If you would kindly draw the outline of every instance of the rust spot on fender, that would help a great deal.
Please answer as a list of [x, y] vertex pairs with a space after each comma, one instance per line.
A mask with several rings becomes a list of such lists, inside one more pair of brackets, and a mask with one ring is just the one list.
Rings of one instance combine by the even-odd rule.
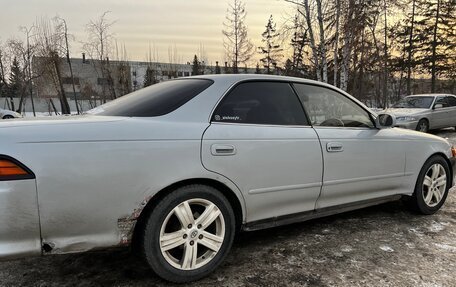
[[129, 216], [123, 217], [118, 219], [117, 223], [120, 234], [120, 245], [129, 245], [131, 242], [135, 226], [140, 215], [147, 204], [151, 197], [148, 197], [143, 200], [138, 208], [134, 209], [134, 210]]

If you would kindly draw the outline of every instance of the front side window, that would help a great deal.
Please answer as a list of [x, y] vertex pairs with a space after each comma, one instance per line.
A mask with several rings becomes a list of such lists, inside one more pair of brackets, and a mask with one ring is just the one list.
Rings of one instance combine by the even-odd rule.
[[108, 116], [145, 117], [153, 117], [167, 114], [175, 110], [212, 85], [213, 81], [204, 79], [183, 79], [179, 80], [174, 80], [152, 85], [124, 96], [115, 100], [86, 112], [90, 114]]
[[438, 104], [441, 104], [443, 108], [445, 108], [449, 106], [448, 102], [447, 101], [447, 97], [442, 96], [438, 96], [440, 97], [437, 97], [435, 102], [434, 105], [434, 106]]
[[302, 84], [293, 84], [306, 110], [313, 126], [319, 126], [352, 127], [358, 127], [373, 128], [374, 125], [367, 111], [348, 98], [341, 94], [328, 88], [318, 86]]
[[290, 85], [291, 84], [280, 82], [246, 82], [238, 85], [222, 100], [215, 110], [211, 121], [220, 122], [251, 124], [288, 125], [306, 125], [307, 123], [302, 105]]

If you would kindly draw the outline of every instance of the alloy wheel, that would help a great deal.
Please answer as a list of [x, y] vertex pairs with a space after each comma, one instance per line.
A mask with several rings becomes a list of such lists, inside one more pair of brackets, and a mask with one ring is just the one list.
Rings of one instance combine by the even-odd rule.
[[213, 259], [220, 249], [223, 243], [225, 235], [225, 221], [221, 212], [215, 204], [205, 199], [197, 198], [184, 201], [175, 207], [166, 217], [162, 225], [160, 232], [160, 250], [165, 260], [172, 266], [180, 270], [195, 270], [207, 264]]
[[422, 187], [423, 191], [422, 193], [424, 201], [429, 207], [433, 207], [439, 204], [445, 194], [447, 182], [447, 175], [444, 167], [440, 163], [436, 163], [431, 165], [427, 171], [424, 178]]

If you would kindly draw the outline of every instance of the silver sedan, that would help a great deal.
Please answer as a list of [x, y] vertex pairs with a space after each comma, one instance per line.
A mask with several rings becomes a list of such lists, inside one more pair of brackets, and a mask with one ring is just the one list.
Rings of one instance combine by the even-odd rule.
[[386, 113], [395, 114], [397, 121], [396, 126], [398, 127], [417, 130], [417, 131], [426, 132], [430, 129], [436, 129], [450, 127], [456, 127], [456, 96], [447, 94], [424, 94], [420, 95], [414, 95], [406, 97], [385, 111]]
[[40, 120], [3, 121], [0, 125], [0, 258], [7, 258], [80, 252], [109, 247], [133, 245], [143, 252], [152, 270], [164, 279], [175, 282], [186, 282], [202, 278], [219, 266], [228, 253], [237, 232], [254, 230], [311, 219], [399, 199], [403, 199], [411, 209], [422, 214], [433, 214], [441, 208], [453, 183], [453, 168], [456, 152], [446, 140], [432, 135], [394, 128], [395, 117], [387, 114], [376, 115], [356, 99], [333, 86], [313, 81], [287, 77], [252, 75], [215, 75], [185, 78], [153, 85], [94, 109], [88, 115]]
[[0, 108], [0, 119], [10, 119], [23, 117], [20, 114], [14, 111], [9, 110]]

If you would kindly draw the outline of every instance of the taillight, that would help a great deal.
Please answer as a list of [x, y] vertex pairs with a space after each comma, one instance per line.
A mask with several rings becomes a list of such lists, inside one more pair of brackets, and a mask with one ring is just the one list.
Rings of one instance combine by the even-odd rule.
[[456, 147], [452, 146], [451, 149], [452, 153], [452, 157], [456, 157]]
[[34, 174], [26, 167], [17, 161], [9, 157], [4, 156], [0, 156], [0, 181], [5, 180], [9, 180], [30, 179], [35, 178]]

